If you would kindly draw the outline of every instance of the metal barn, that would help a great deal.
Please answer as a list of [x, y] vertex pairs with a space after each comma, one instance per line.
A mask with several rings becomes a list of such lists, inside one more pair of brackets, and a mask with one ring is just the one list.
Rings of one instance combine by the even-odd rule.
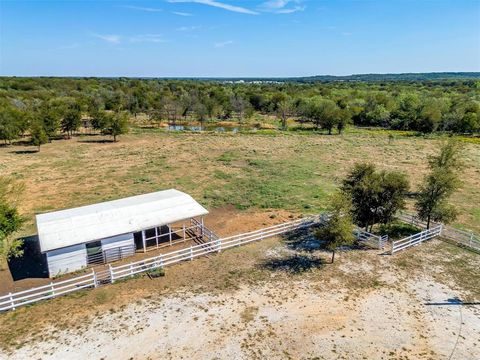
[[45, 253], [50, 277], [74, 271], [96, 264], [108, 263], [132, 255], [137, 251], [145, 251], [193, 239], [202, 241], [205, 233], [213, 234], [204, 227], [203, 216], [209, 212], [189, 195], [174, 189], [162, 191], [101, 203], [37, 215], [36, 219], [41, 252]]

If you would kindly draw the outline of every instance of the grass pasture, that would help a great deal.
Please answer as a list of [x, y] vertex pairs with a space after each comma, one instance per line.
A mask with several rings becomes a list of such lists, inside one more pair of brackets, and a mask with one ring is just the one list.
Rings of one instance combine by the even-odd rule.
[[[210, 209], [232, 204], [239, 209], [281, 209], [300, 214], [313, 213], [323, 209], [326, 198], [335, 188], [348, 170], [355, 162], [366, 161], [376, 163], [378, 167], [406, 171], [414, 190], [426, 171], [426, 157], [435, 152], [442, 139], [417, 137], [401, 133], [392, 140], [387, 132], [354, 130], [341, 136], [336, 136], [291, 132], [284, 133], [268, 132], [257, 134], [174, 133], [153, 129], [136, 129], [130, 134], [122, 137], [118, 143], [102, 142], [100, 136], [82, 136], [45, 145], [39, 153], [25, 152], [27, 146], [15, 145], [0, 148], [0, 169], [2, 174], [10, 175], [27, 185], [20, 208], [28, 218], [25, 234], [34, 232], [34, 213], [82, 205], [169, 188], [176, 188], [188, 192]], [[456, 226], [480, 231], [480, 145], [465, 142], [465, 169], [462, 176], [463, 186], [452, 200], [461, 211]]]

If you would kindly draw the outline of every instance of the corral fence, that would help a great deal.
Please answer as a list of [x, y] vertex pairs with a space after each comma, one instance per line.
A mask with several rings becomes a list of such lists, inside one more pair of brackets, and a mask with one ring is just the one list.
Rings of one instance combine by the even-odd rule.
[[91, 273], [62, 281], [52, 282], [50, 284], [26, 290], [8, 294], [8, 295], [0, 297], [0, 311], [13, 310], [21, 306], [63, 295], [76, 291], [97, 286], [96, 274], [93, 270]]
[[407, 237], [400, 240], [394, 241], [392, 242], [392, 246], [391, 253], [392, 255], [397, 252], [413, 246], [419, 245], [423, 242], [433, 238], [442, 234], [443, 225], [441, 224], [433, 228], [425, 230], [421, 232]]
[[385, 246], [388, 240], [388, 235], [384, 235], [382, 236], [373, 234], [363, 230], [360, 228], [356, 228], [354, 232], [356, 238], [359, 243], [372, 248], [377, 249], [384, 249]]
[[[480, 235], [476, 234], [471, 231], [457, 229], [447, 225], [443, 225], [441, 237], [459, 245], [465, 247], [480, 251]], [[406, 223], [411, 224], [420, 228], [426, 228], [426, 223], [418, 218], [415, 214], [403, 212], [399, 214], [398, 213], [397, 218]], [[430, 225], [437, 226], [441, 224], [431, 223]]]
[[51, 282], [50, 284], [0, 296], [0, 311], [14, 310], [19, 307], [67, 294], [88, 288], [92, 288], [133, 276], [187, 260], [191, 260], [195, 258], [253, 242], [311, 226], [322, 222], [324, 217], [320, 215], [291, 221], [249, 232], [224, 238], [220, 238], [206, 228], [203, 230], [210, 241], [179, 250], [127, 264], [115, 266], [110, 265], [108, 269], [99, 271], [94, 270], [90, 273], [62, 281]]

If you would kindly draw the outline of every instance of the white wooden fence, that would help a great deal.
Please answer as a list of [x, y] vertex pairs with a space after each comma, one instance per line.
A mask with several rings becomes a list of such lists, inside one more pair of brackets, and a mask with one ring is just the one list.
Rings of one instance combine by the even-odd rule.
[[[443, 225], [441, 237], [447, 239], [465, 247], [480, 251], [480, 235], [476, 234], [471, 231], [457, 229], [447, 225]], [[397, 218], [406, 223], [408, 223], [421, 228], [426, 228], [426, 222], [420, 220], [415, 214], [403, 212], [399, 214], [398, 213]], [[435, 226], [440, 224], [432, 223], [431, 225]]]
[[93, 270], [91, 273], [62, 281], [52, 282], [50, 284], [18, 292], [12, 293], [0, 297], [0, 311], [10, 310], [10, 309], [14, 310], [19, 307], [43, 300], [44, 300], [59, 296], [83, 289], [97, 286], [96, 275]]
[[386, 243], [388, 240], [388, 235], [385, 235], [381, 236], [373, 234], [363, 230], [360, 228], [356, 228], [354, 232], [357, 240], [360, 243], [368, 246], [375, 249], [382, 249], [385, 247]]
[[414, 234], [403, 239], [392, 242], [391, 255], [401, 250], [403, 250], [412, 246], [418, 245], [425, 241], [433, 238], [437, 236], [441, 235], [443, 225], [441, 224], [431, 229], [428, 229], [416, 234]]
[[127, 264], [116, 266], [109, 266], [108, 271], [93, 271], [88, 274], [74, 277], [66, 280], [54, 282], [46, 285], [8, 294], [0, 297], [0, 311], [13, 310], [21, 306], [27, 305], [84, 289], [100, 286], [106, 283], [113, 283], [118, 280], [130, 277], [134, 275], [188, 260], [192, 260], [197, 257], [224, 250], [233, 247], [242, 245], [310, 226], [321, 221], [322, 216], [314, 216], [296, 220], [237, 235], [221, 238], [216, 237], [213, 233], [208, 235], [211, 241], [179, 250]]

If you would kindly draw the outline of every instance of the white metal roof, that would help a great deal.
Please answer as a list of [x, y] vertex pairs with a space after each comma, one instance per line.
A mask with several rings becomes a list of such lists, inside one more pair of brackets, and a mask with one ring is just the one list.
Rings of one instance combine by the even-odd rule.
[[162, 191], [75, 208], [36, 215], [36, 219], [41, 251], [47, 251], [127, 233], [134, 232], [162, 225], [170, 224], [193, 217], [205, 215], [209, 212], [193, 199], [190, 195], [174, 189]]

